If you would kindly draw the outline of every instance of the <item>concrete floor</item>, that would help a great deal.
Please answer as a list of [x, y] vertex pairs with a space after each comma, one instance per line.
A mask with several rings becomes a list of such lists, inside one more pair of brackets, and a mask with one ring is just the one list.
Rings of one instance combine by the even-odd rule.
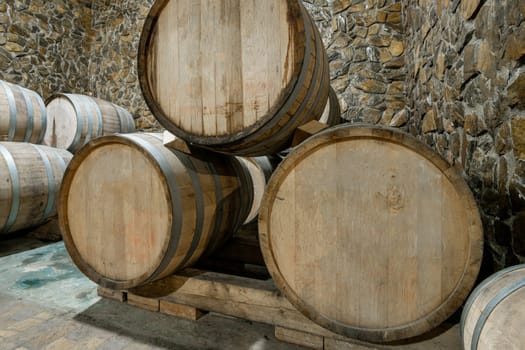
[[[275, 340], [273, 326], [213, 314], [209, 314], [195, 322], [183, 320], [161, 314], [134, 308], [125, 304], [99, 298], [96, 293], [96, 285], [81, 274], [71, 261], [62, 242], [44, 245], [40, 241], [28, 238], [15, 238], [0, 241], [0, 350], [21, 349], [95, 349], [99, 350], [136, 349], [242, 349], [257, 350], [304, 349]], [[431, 350], [462, 350], [457, 324], [443, 329], [414, 343], [387, 347], [372, 347], [342, 344], [341, 349], [353, 350], [376, 349]]]

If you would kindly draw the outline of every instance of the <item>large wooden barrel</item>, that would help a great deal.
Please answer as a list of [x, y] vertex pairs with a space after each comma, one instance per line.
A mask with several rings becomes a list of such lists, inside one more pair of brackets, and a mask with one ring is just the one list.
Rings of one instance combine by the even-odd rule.
[[474, 283], [480, 266], [483, 238], [478, 208], [466, 183], [453, 167], [427, 146], [410, 136], [395, 129], [374, 127], [341, 125], [326, 130], [312, 137], [294, 149], [275, 171], [268, 185], [259, 215], [259, 237], [266, 264], [277, 286], [296, 308], [319, 325], [345, 336], [375, 342], [393, 341], [418, 335], [438, 325], [462, 305]]
[[81, 147], [92, 139], [105, 135], [117, 133], [126, 133], [133, 132], [135, 128], [134, 120], [130, 113], [121, 107], [107, 101], [89, 96], [76, 94], [61, 94], [54, 95], [47, 100], [48, 126], [45, 133], [44, 140], [44, 144], [54, 147], [66, 149], [72, 152], [78, 151]]
[[275, 154], [289, 145], [293, 131], [299, 126], [320, 116], [326, 104], [329, 86], [329, 74], [328, 61], [319, 32], [303, 5], [298, 0], [269, 0], [261, 1], [227, 0], [208, 1], [200, 0], [157, 0], [152, 7], [144, 26], [139, 46], [138, 72], [142, 90], [146, 101], [154, 115], [167, 130], [189, 142], [221, 152], [244, 156]]
[[47, 121], [46, 114], [46, 109], [43, 101], [39, 94], [23, 87], [0, 80], [0, 117], [0, 139], [3, 141], [11, 141], [28, 142], [36, 144], [40, 144], [43, 139]]
[[461, 324], [462, 337], [465, 350], [503, 349], [508, 350], [520, 350], [525, 349], [525, 335], [524, 331], [525, 317], [525, 265], [516, 265], [500, 271], [482, 282], [471, 294], [462, 313]]
[[69, 152], [44, 146], [17, 142], [0, 142], [0, 233], [9, 233], [39, 225], [52, 216], [56, 215], [56, 201], [64, 172], [67, 164], [72, 156]]
[[168, 275], [195, 262], [202, 255], [212, 251], [226, 240], [244, 221], [251, 207], [252, 187], [247, 169], [236, 158], [208, 153], [189, 155], [163, 146], [161, 134], [141, 134], [137, 133], [102, 137], [92, 141], [76, 154], [66, 172], [59, 200], [59, 222], [66, 246], [73, 260], [83, 273], [102, 286], [115, 289], [128, 289]]

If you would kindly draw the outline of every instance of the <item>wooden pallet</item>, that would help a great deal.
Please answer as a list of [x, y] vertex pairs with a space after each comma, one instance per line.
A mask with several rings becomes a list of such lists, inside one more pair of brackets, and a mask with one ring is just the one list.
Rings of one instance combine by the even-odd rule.
[[[348, 344], [364, 344], [357, 341], [342, 337], [318, 326], [298, 312], [280, 293], [274, 285], [271, 279], [262, 280], [194, 269], [186, 269], [178, 274], [136, 289], [132, 291], [125, 291], [119, 292], [99, 287], [98, 294], [102, 297], [117, 300], [144, 309], [195, 321], [209, 312], [213, 312], [257, 322], [267, 323], [275, 326], [275, 336], [279, 340], [315, 349], [349, 349]], [[354, 345], [351, 349], [358, 349]], [[363, 348], [370, 349], [369, 345]]]

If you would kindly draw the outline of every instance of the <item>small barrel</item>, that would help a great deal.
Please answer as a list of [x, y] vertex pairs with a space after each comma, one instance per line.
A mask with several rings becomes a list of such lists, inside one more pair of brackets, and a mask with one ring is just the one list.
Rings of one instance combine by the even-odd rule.
[[166, 276], [195, 262], [199, 257], [212, 251], [223, 243], [245, 220], [252, 206], [252, 186], [248, 170], [235, 158], [206, 152], [190, 155], [163, 146], [161, 134], [144, 134], [136, 133], [101, 137], [92, 141], [77, 153], [66, 172], [59, 200], [59, 222], [66, 246], [73, 260], [82, 272], [101, 286], [114, 289], [129, 289]]
[[7, 141], [28, 142], [36, 144], [42, 143], [47, 123], [46, 110], [43, 100], [39, 94], [23, 87], [0, 80], [0, 117], [0, 133], [2, 141]]
[[342, 123], [345, 121], [341, 117], [341, 113], [339, 101], [336, 93], [331, 86], [329, 92], [329, 97], [326, 105], [322, 115], [318, 120], [318, 121], [326, 124], [330, 126], [334, 126]]
[[135, 128], [134, 120], [130, 113], [123, 108], [107, 101], [89, 96], [74, 94], [66, 94], [60, 93], [53, 96], [47, 100], [48, 125], [44, 137], [43, 143], [49, 146], [66, 149], [74, 153], [87, 143], [92, 139], [105, 135], [117, 133], [126, 133], [133, 132]]
[[253, 199], [251, 208], [247, 217], [244, 223], [245, 224], [252, 222], [257, 218], [266, 186], [273, 172], [280, 160], [278, 157], [264, 156], [259, 157], [237, 157], [239, 161], [241, 161], [249, 173], [253, 187]]
[[60, 187], [65, 169], [72, 156], [68, 151], [30, 143], [10, 142], [0, 142], [0, 233], [9, 233], [39, 225], [49, 218], [57, 214], [56, 204]]
[[277, 286], [292, 304], [307, 317], [325, 328], [345, 336], [375, 342], [388, 342], [417, 336], [437, 326], [456, 311], [464, 302], [476, 279], [482, 255], [483, 237], [478, 207], [466, 183], [454, 168], [429, 147], [397, 129], [343, 124], [314, 135], [293, 149], [273, 173], [263, 198], [259, 215], [259, 236], [261, 248], [267, 267]]
[[525, 317], [525, 264], [510, 267], [500, 271], [482, 282], [472, 293], [466, 303], [462, 314], [461, 323], [462, 340], [465, 350], [477, 350], [494, 349], [517, 350], [525, 349], [525, 335], [524, 331]]
[[193, 144], [219, 152], [241, 156], [256, 156], [274, 154], [290, 145], [293, 132], [297, 127], [320, 117], [326, 105], [329, 87], [329, 63], [320, 35], [313, 21], [299, 0], [230, 1], [178, 0], [156, 0], [145, 22], [139, 46], [138, 70], [141, 86], [146, 102], [157, 119], [167, 130]]

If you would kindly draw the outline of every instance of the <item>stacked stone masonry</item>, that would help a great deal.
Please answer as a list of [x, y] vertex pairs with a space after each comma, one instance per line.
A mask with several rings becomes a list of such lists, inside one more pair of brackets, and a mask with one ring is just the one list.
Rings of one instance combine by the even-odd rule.
[[89, 92], [87, 71], [90, 61], [91, 42], [87, 33], [91, 25], [91, 0], [2, 0], [0, 4], [0, 79], [16, 83], [36, 91], [45, 97], [49, 96], [52, 92], [65, 90], [85, 93]]
[[[481, 208], [487, 242], [486, 262], [493, 270], [525, 259], [525, 0], [302, 0], [316, 22], [323, 38], [331, 64], [331, 82], [339, 97], [344, 120], [399, 127], [426, 142], [464, 174]], [[141, 29], [153, 0], [140, 1], [134, 0], [7, 0], [0, 3], [0, 78], [17, 83], [37, 91], [46, 98], [54, 92], [63, 91], [93, 95], [121, 105], [135, 115], [139, 129], [161, 129], [144, 102], [137, 77], [136, 59]]]
[[403, 3], [404, 23], [407, 47], [406, 53], [408, 112], [408, 130], [430, 145], [464, 174], [480, 206], [486, 239], [485, 261], [489, 269], [499, 269], [504, 266], [525, 261], [525, 37], [525, 0], [520, 0], [408, 0]]

